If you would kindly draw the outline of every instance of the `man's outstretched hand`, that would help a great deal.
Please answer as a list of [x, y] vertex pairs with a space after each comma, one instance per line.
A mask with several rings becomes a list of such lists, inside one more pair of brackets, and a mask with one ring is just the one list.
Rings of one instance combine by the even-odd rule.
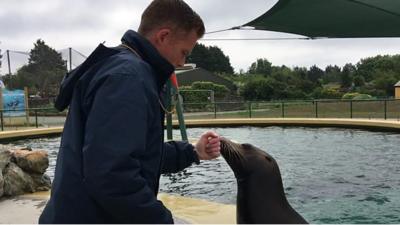
[[214, 159], [220, 156], [220, 139], [219, 135], [212, 131], [208, 131], [201, 135], [200, 139], [198, 141], [195, 145], [195, 150], [200, 160], [209, 160]]

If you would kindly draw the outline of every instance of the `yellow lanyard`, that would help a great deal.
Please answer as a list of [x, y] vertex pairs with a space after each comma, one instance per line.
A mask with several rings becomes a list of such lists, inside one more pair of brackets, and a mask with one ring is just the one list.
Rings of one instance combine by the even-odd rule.
[[[176, 106], [175, 105], [173, 109], [171, 110], [173, 111], [168, 111], [164, 105], [162, 103], [159, 97], [159, 103], [163, 111], [168, 114], [174, 114], [176, 110]], [[134, 50], [134, 49], [127, 45], [122, 43], [122, 44], [119, 45], [125, 47], [128, 49], [138, 57], [138, 58], [143, 59], [138, 53], [138, 52]]]

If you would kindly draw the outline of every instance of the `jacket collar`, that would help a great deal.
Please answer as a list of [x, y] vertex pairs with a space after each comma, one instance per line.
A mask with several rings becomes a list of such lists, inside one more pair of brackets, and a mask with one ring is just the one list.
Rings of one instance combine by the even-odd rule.
[[174, 66], [170, 63], [162, 56], [160, 54], [156, 48], [145, 38], [136, 32], [132, 30], [128, 30], [121, 39], [122, 43], [126, 44], [132, 48], [136, 50], [143, 60], [150, 64], [157, 74], [156, 78], [160, 89], [163, 86], [175, 70]]

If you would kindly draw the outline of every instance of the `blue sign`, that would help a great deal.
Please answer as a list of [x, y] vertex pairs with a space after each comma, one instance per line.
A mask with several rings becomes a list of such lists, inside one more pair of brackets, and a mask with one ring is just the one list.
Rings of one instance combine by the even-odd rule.
[[25, 95], [24, 90], [14, 90], [12, 91], [5, 89], [2, 90], [3, 104], [3, 111], [4, 111], [3, 115], [13, 117], [26, 116], [25, 107]]

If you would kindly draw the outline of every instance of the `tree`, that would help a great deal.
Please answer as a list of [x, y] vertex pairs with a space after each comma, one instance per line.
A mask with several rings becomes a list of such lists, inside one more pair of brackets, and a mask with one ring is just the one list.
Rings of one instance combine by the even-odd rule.
[[396, 78], [395, 74], [391, 72], [380, 72], [380, 76], [376, 79], [374, 81], [374, 85], [377, 90], [385, 91], [384, 92], [387, 97], [388, 96], [394, 96], [394, 86], [398, 80]]
[[314, 83], [319, 83], [321, 78], [323, 77], [324, 73], [324, 71], [320, 69], [320, 68], [315, 65], [311, 67], [310, 68], [307, 75], [308, 79]]
[[333, 65], [330, 65], [325, 68], [325, 74], [322, 79], [322, 83], [325, 84], [333, 82], [333, 83], [338, 82], [340, 82], [341, 68], [336, 65], [332, 66]]
[[342, 93], [341, 93], [337, 90], [333, 88], [326, 87], [322, 88], [319, 87], [314, 90], [312, 96], [316, 99], [338, 99], [342, 97]]
[[229, 89], [224, 85], [216, 84], [212, 82], [206, 82], [196, 81], [191, 85], [192, 89], [197, 90], [210, 90], [214, 91], [215, 97], [219, 98], [223, 98], [229, 93]]
[[197, 66], [216, 73], [223, 74], [233, 74], [234, 72], [233, 67], [231, 66], [229, 57], [225, 55], [221, 49], [216, 46], [212, 46], [208, 47], [202, 44], [197, 44], [194, 48], [191, 54], [188, 56], [187, 61], [189, 63], [195, 63]]
[[258, 82], [256, 81], [249, 81], [245, 83], [240, 90], [240, 94], [245, 98], [243, 99], [250, 100], [257, 100], [258, 98], [257, 91]]
[[257, 59], [257, 61], [253, 63], [252, 64], [249, 69], [248, 73], [251, 74], [260, 74], [266, 76], [267, 76], [271, 75], [272, 69], [272, 63], [268, 61], [268, 60], [264, 58], [263, 59], [259, 58], [261, 59]]
[[[196, 81], [190, 86], [186, 86], [186, 90], [198, 91], [199, 90], [209, 91], [213, 91], [216, 98], [222, 98], [226, 97], [227, 94], [229, 94], [229, 89], [224, 85], [216, 84], [212, 82], [208, 82]], [[209, 97], [210, 95], [210, 93], [204, 92], [200, 92], [202, 93]], [[182, 93], [182, 95], [186, 95], [186, 93]]]
[[348, 88], [352, 86], [354, 78], [353, 77], [356, 70], [355, 66], [353, 66], [350, 62], [343, 67], [343, 69], [340, 81], [342, 89], [343, 88]]
[[295, 79], [293, 83], [294, 89], [295, 89], [297, 93], [302, 93], [301, 96], [297, 96], [294, 98], [299, 98], [307, 93], [311, 93], [313, 91], [315, 84], [309, 80], [307, 78], [308, 69], [304, 67], [294, 67], [292, 73], [293, 78]]
[[363, 94], [362, 98], [377, 96], [392, 96], [394, 90], [393, 85], [400, 80], [400, 55], [392, 56], [379, 56], [363, 59], [355, 65], [350, 63], [346, 64], [342, 69], [336, 65], [329, 65], [323, 70], [314, 65], [308, 69], [300, 67], [289, 68], [285, 66], [271, 66], [271, 70], [269, 70], [270, 63], [264, 59], [259, 59], [250, 66], [248, 73], [252, 73], [253, 76], [239, 75], [236, 82], [240, 82], [240, 92], [243, 97], [250, 100], [289, 99], [327, 98], [341, 98], [346, 92], [356, 92]]
[[39, 39], [35, 44], [34, 42], [34, 48], [30, 51], [28, 64], [20, 68], [15, 76], [12, 76], [11, 88], [17, 88], [21, 89], [27, 86], [31, 91], [32, 94], [37, 92], [43, 97], [48, 97], [57, 95], [59, 86], [62, 79], [67, 70], [65, 61], [62, 58], [60, 53], [46, 45], [44, 41]]
[[271, 80], [263, 79], [253, 79], [248, 82], [244, 85], [242, 89], [241, 94], [246, 100], [270, 100], [273, 98], [274, 92], [274, 88], [272, 84]]
[[366, 58], [361, 60], [357, 65], [357, 74], [363, 76], [366, 82], [370, 82], [375, 79], [379, 77], [380, 72], [384, 72], [393, 71], [400, 72], [395, 70], [396, 68], [400, 69], [400, 61], [396, 61], [396, 59], [400, 59], [398, 58], [387, 55], [383, 56], [379, 55], [378, 56]]
[[357, 87], [361, 87], [365, 85], [365, 81], [364, 77], [363, 77], [359, 75], [358, 75], [353, 78], [354, 86]]
[[326, 74], [333, 73], [340, 73], [341, 71], [340, 67], [336, 65], [332, 66], [333, 65], [329, 65], [325, 68], [325, 72]]

